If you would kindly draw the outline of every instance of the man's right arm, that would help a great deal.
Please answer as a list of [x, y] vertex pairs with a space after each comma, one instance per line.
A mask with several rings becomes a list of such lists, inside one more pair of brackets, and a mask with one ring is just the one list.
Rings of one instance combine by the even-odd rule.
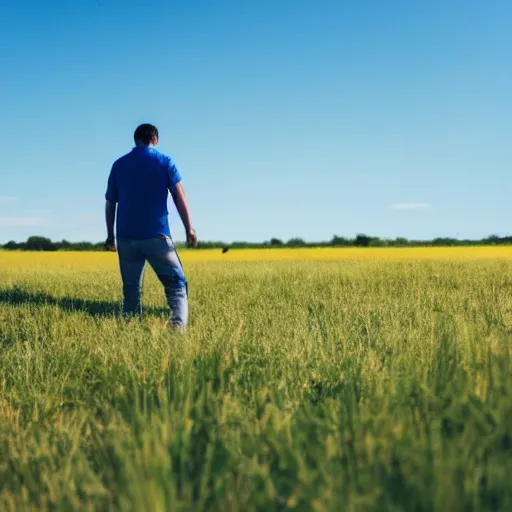
[[107, 232], [107, 239], [105, 243], [105, 248], [110, 251], [115, 251], [115, 246], [114, 229], [117, 205], [118, 198], [116, 181], [114, 171], [114, 167], [113, 165], [108, 179], [107, 190], [105, 196], [106, 201], [105, 210], [105, 216]]
[[191, 248], [197, 247], [197, 238], [196, 233], [192, 225], [191, 217], [189, 208], [184, 189], [181, 183], [177, 183], [171, 192], [175, 204], [186, 231], [187, 242], [187, 246]]
[[116, 211], [117, 204], [114, 202], [106, 199], [105, 212], [105, 216], [107, 231], [107, 239], [105, 243], [105, 249], [111, 251], [115, 251], [115, 243], [114, 230]]

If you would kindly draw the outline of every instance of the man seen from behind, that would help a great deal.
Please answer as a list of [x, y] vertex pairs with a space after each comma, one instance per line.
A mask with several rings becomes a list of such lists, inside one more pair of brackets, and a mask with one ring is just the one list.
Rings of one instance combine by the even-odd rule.
[[151, 265], [163, 286], [171, 314], [169, 322], [171, 326], [185, 328], [188, 322], [188, 286], [181, 263], [172, 240], [169, 226], [167, 202], [170, 192], [185, 228], [188, 247], [197, 247], [197, 237], [192, 225], [189, 209], [179, 172], [171, 158], [156, 150], [159, 139], [158, 129], [150, 124], [142, 124], [134, 132], [135, 147], [131, 151], [114, 162], [108, 180], [106, 199], [107, 249], [115, 251], [114, 223], [116, 227], [116, 240], [124, 294], [123, 313], [127, 315], [141, 315], [141, 297], [144, 269], [146, 261]]

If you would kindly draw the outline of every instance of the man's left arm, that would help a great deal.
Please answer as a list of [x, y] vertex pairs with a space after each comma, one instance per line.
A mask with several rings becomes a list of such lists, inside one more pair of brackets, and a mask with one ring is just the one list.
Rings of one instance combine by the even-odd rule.
[[181, 176], [178, 170], [170, 158], [168, 159], [168, 189], [172, 197], [184, 226], [186, 232], [187, 244], [188, 248], [193, 248], [197, 247], [197, 236], [192, 224], [191, 217], [188, 204], [181, 181]]

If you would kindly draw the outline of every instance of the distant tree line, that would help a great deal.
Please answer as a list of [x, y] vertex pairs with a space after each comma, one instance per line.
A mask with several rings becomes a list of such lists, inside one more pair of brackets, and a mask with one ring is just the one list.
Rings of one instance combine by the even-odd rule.
[[95, 251], [104, 250], [104, 242], [97, 243], [85, 242], [71, 242], [64, 240], [58, 242], [42, 236], [31, 236], [24, 242], [20, 242], [10, 241], [3, 245], [3, 249], [12, 250], [39, 251]]
[[[507, 245], [512, 244], [512, 236], [502, 237], [492, 235], [480, 240], [459, 239], [446, 237], [426, 241], [418, 240], [411, 240], [401, 237], [393, 239], [386, 239], [359, 234], [352, 238], [342, 237], [335, 235], [329, 241], [317, 242], [309, 242], [297, 237], [284, 241], [275, 237], [260, 243], [237, 241], [228, 244], [220, 241], [198, 241], [198, 249], [221, 249], [225, 251], [229, 249], [258, 248], [276, 248], [287, 247], [291, 248], [308, 247], [414, 247], [441, 246], [473, 246], [496, 245]], [[80, 242], [70, 242], [66, 240], [56, 241], [40, 236], [31, 236], [24, 242], [9, 241], [1, 247], [6, 250], [43, 251], [104, 251], [104, 242], [91, 243], [86, 241]], [[184, 243], [176, 243], [179, 248]]]

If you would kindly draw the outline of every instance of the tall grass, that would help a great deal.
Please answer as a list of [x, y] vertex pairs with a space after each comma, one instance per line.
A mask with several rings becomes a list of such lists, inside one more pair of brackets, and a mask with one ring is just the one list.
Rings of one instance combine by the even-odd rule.
[[0, 510], [244, 510], [421, 511], [512, 510], [512, 379], [511, 350], [512, 316], [512, 261], [403, 261], [189, 262], [186, 266], [190, 283], [191, 324], [187, 334], [170, 332], [164, 327], [167, 313], [161, 288], [151, 271], [146, 276], [144, 301], [146, 313], [142, 321], [127, 321], [118, 315], [121, 289], [115, 261], [103, 267], [57, 264], [51, 257], [34, 255], [15, 267], [2, 265], [0, 258]]

